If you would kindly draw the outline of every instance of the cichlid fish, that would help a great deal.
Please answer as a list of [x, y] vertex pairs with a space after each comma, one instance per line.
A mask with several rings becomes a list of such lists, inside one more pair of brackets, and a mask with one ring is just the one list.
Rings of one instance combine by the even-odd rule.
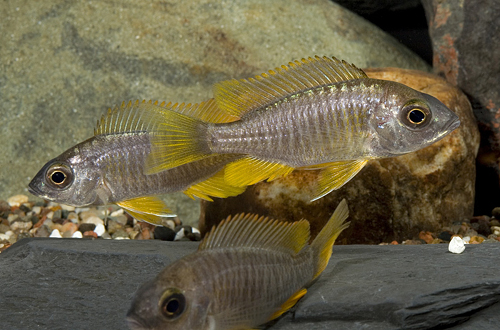
[[344, 222], [348, 216], [347, 202], [343, 199], [328, 222], [311, 244], [307, 245], [309, 238], [309, 221], [303, 220], [292, 223], [275, 221], [253, 215], [239, 215], [234, 218], [229, 217], [210, 232], [200, 244], [198, 251], [171, 264], [161, 271], [155, 279], [142, 285], [135, 295], [132, 305], [127, 314], [128, 323], [131, 329], [137, 330], [141, 329], [232, 330], [252, 329], [278, 317], [292, 307], [307, 292], [307, 288], [322, 272], [326, 267], [330, 258], [334, 242], [338, 236], [349, 224]]
[[[216, 155], [205, 160], [197, 161], [165, 171], [150, 175], [144, 174], [144, 164], [150, 149], [150, 140], [148, 132], [156, 123], [144, 119], [145, 114], [167, 108], [172, 108], [170, 104], [166, 105], [157, 103], [135, 101], [111, 110], [97, 122], [93, 137], [69, 149], [44, 165], [29, 184], [29, 190], [32, 194], [51, 201], [75, 206], [102, 205], [113, 203], [118, 204], [138, 219], [159, 225], [162, 217], [168, 216], [171, 212], [156, 195], [180, 191], [184, 191], [187, 195], [211, 200], [210, 197], [227, 197], [241, 193], [244, 188], [230, 187], [225, 184], [223, 174], [225, 164], [238, 158], [234, 155]], [[205, 119], [214, 121], [218, 118], [206, 117]], [[184, 109], [189, 115], [189, 106]]]
[[[342, 186], [360, 171], [370, 159], [396, 156], [421, 149], [439, 140], [459, 126], [459, 118], [437, 99], [396, 82], [372, 79], [359, 69], [335, 58], [316, 57], [290, 63], [250, 79], [224, 81], [214, 85], [214, 99], [197, 105], [198, 110], [189, 115], [171, 111], [155, 114], [159, 124], [152, 133], [152, 149], [146, 167], [147, 173], [154, 173], [218, 154], [242, 154], [240, 159], [226, 166], [225, 179], [229, 186], [246, 186], [266, 179], [270, 180], [286, 175], [295, 169], [322, 169], [313, 199], [317, 199]], [[239, 119], [230, 122], [212, 123], [206, 122], [198, 115], [214, 109], [213, 102], [219, 110]]]

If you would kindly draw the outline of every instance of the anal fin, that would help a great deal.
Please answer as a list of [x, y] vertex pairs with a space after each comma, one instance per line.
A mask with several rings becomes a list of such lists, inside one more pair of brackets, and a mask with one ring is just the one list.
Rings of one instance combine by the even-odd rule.
[[185, 194], [192, 198], [197, 197], [209, 201], [213, 201], [211, 197], [224, 198], [238, 195], [244, 192], [246, 188], [246, 186], [235, 187], [227, 184], [224, 178], [225, 170], [223, 169], [210, 178], [194, 185], [184, 191]]
[[362, 160], [346, 161], [342, 161], [324, 164], [323, 165], [324, 169], [320, 172], [318, 186], [314, 193], [314, 198], [310, 201], [314, 201], [324, 196], [332, 191], [340, 188], [349, 181], [365, 166], [368, 161], [367, 159], [360, 159]]
[[286, 165], [265, 161], [251, 157], [246, 157], [242, 159], [229, 164], [225, 167], [225, 180], [229, 185], [239, 187], [251, 185], [267, 179], [269, 181], [285, 176], [292, 172], [294, 168]]
[[307, 292], [307, 289], [303, 288], [302, 288], [294, 294], [284, 303], [280, 306], [280, 309], [273, 314], [268, 321], [270, 321], [280, 316], [296, 304], [298, 300], [304, 296]]

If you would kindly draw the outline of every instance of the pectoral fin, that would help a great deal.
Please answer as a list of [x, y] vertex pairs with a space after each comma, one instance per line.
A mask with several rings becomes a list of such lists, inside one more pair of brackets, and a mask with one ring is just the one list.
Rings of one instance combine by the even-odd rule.
[[340, 188], [354, 177], [366, 164], [369, 160], [363, 159], [359, 160], [349, 161], [344, 161], [325, 164], [326, 168], [321, 171], [319, 177], [318, 188], [315, 190], [313, 199], [310, 201], [314, 201], [324, 196], [332, 191]]
[[148, 222], [155, 225], [162, 225], [162, 219], [166, 217], [170, 217], [175, 216], [166, 206], [164, 202], [158, 198], [154, 196], [150, 196], [146, 197], [142, 197], [123, 201], [115, 203], [124, 209], [135, 218], [139, 220]]
[[281, 305], [280, 309], [273, 314], [268, 321], [270, 321], [280, 316], [296, 304], [298, 300], [304, 296], [307, 292], [307, 289], [303, 288], [291, 296], [285, 303]]
[[239, 187], [251, 185], [266, 179], [269, 181], [285, 176], [292, 172], [295, 168], [282, 164], [269, 162], [250, 157], [247, 157], [229, 164], [225, 167], [225, 181], [229, 184], [233, 186]]

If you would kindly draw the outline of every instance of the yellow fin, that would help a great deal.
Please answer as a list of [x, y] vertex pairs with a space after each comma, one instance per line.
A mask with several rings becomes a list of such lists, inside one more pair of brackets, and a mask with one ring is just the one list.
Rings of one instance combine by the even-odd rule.
[[334, 242], [341, 232], [348, 227], [350, 223], [344, 223], [348, 216], [349, 212], [346, 200], [344, 198], [339, 204], [329, 220], [311, 244], [311, 248], [315, 256], [316, 264], [316, 269], [313, 280], [323, 272], [327, 265], [331, 256]]
[[319, 177], [318, 188], [314, 193], [314, 198], [311, 200], [314, 201], [324, 196], [334, 190], [338, 189], [353, 178], [366, 164], [369, 161], [366, 159], [362, 159], [360, 160], [335, 162], [326, 164], [323, 164], [324, 169], [320, 173]]
[[279, 221], [252, 214], [239, 214], [231, 218], [231, 216], [224, 220], [217, 226], [212, 228], [199, 246], [199, 250], [211, 249], [229, 247], [253, 247], [259, 249], [276, 250], [295, 255], [307, 244], [310, 236], [309, 221], [303, 220], [291, 223]]
[[280, 316], [285, 312], [295, 305], [300, 298], [301, 298], [307, 293], [307, 289], [303, 288], [302, 289], [298, 291], [289, 298], [286, 302], [281, 305], [280, 309], [273, 314], [268, 321], [270, 321]]
[[232, 186], [246, 186], [251, 185], [266, 179], [269, 181], [285, 176], [292, 172], [295, 168], [282, 164], [269, 162], [251, 157], [246, 157], [226, 165], [225, 172], [225, 181]]
[[115, 106], [113, 109], [109, 108], [107, 114], [102, 116], [98, 122], [94, 130], [94, 135], [111, 134], [118, 133], [144, 131], [148, 131], [155, 125], [149, 112], [157, 112], [163, 110], [162, 106], [158, 106], [158, 101], [152, 102], [151, 100], [147, 102], [144, 100], [141, 102], [138, 100], [134, 102], [130, 101], [128, 103], [122, 102], [121, 106]]
[[156, 117], [156, 125], [153, 131], [150, 132], [151, 150], [146, 160], [145, 169], [146, 174], [153, 174], [194, 161], [203, 159], [212, 155], [205, 140], [207, 124], [201, 120], [170, 110], [166, 110]]
[[195, 196], [199, 198], [204, 199], [209, 201], [213, 201], [210, 197], [224, 198], [238, 195], [244, 192], [246, 188], [245, 186], [237, 187], [232, 186], [226, 183], [224, 176], [224, 169], [223, 169], [210, 178], [192, 186], [183, 192], [191, 198]]
[[239, 117], [230, 114], [219, 109], [214, 99], [213, 98], [206, 101], [202, 102], [198, 104], [186, 104], [184, 103], [171, 105], [171, 103], [167, 104], [166, 108], [171, 108], [172, 110], [183, 114], [192, 117], [199, 119], [205, 122], [216, 123], [222, 123], [231, 122], [240, 119]]
[[127, 200], [116, 203], [137, 219], [151, 223], [155, 225], [162, 225], [161, 221], [163, 217], [168, 217], [175, 216], [166, 206], [164, 202], [158, 198], [154, 196], [150, 196], [146, 197], [141, 197]]
[[215, 99], [218, 105], [221, 110], [238, 117], [242, 117], [247, 113], [275, 102], [280, 99], [307, 89], [354, 79], [363, 78], [367, 78], [367, 76], [361, 69], [332, 57], [333, 58], [315, 56], [315, 58], [302, 59], [301, 61], [297, 60], [270, 71], [249, 79], [223, 81], [214, 85], [213, 90]]

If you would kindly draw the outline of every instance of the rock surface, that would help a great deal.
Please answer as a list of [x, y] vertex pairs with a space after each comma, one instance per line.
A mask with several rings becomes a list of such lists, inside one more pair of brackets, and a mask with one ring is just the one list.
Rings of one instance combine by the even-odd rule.
[[[331, 261], [324, 273], [292, 311], [286, 314], [268, 329], [376, 329], [434, 329], [457, 325], [452, 329], [495, 329], [500, 321], [497, 311], [500, 304], [500, 265], [497, 261], [500, 250], [498, 243], [467, 246], [464, 254], [456, 255], [447, 252], [447, 245], [409, 246], [335, 246]], [[125, 329], [125, 315], [134, 292], [142, 283], [152, 278], [166, 265], [195, 250], [198, 244], [190, 242], [129, 241], [58, 239], [24, 239], [0, 254], [0, 318], [3, 329]]]
[[[0, 199], [24, 192], [30, 179], [45, 162], [92, 135], [94, 125], [107, 108], [128, 99], [145, 99], [196, 102], [210, 97], [212, 83], [229, 78], [241, 78], [261, 73], [291, 60], [314, 55], [333, 55], [361, 66], [392, 66], [428, 70], [427, 65], [418, 57], [382, 31], [358, 16], [328, 0], [286, 0], [216, 1], [212, 0], [167, 2], [161, 1], [139, 2], [131, 0], [94, 1], [90, 2], [54, 0], [40, 2], [9, 0], [2, 3], [0, 46], [0, 113], [4, 124], [0, 133]], [[180, 193], [165, 197], [167, 203], [184, 223], [198, 219], [199, 204]]]
[[423, 0], [429, 27], [429, 33], [432, 40], [434, 52], [433, 64], [435, 72], [445, 76], [448, 81], [462, 89], [470, 98], [481, 132], [481, 146], [478, 158], [478, 178], [476, 204], [476, 214], [481, 214], [496, 206], [500, 192], [500, 67], [498, 63], [498, 55], [500, 51], [500, 2], [496, 0]]
[[346, 198], [349, 204], [351, 226], [341, 234], [338, 241], [350, 244], [361, 243], [378, 243], [417, 237], [420, 231], [437, 231], [455, 221], [469, 218], [473, 215], [474, 203], [475, 162], [479, 142], [479, 135], [469, 102], [462, 92], [439, 77], [418, 71], [390, 68], [386, 69], [367, 69], [367, 74], [373, 78], [397, 81], [438, 98], [460, 117], [461, 127], [433, 145], [413, 153], [393, 158], [370, 161], [360, 173], [343, 187], [310, 204], [312, 188], [317, 181], [317, 171], [296, 171], [285, 178], [269, 182], [262, 182], [250, 187], [241, 195], [223, 200], [219, 199], [212, 203], [203, 201], [199, 227], [203, 233], [229, 215], [244, 212], [258, 213], [289, 221], [295, 221], [305, 218], [309, 220], [313, 237], [318, 233], [329, 218], [342, 198]]

